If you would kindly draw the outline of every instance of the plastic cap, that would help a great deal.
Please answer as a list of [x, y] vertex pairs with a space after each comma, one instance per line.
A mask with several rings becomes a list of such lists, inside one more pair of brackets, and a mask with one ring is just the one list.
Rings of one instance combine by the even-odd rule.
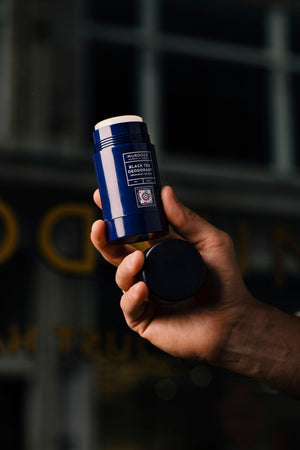
[[121, 115], [123, 116], [118, 116], [106, 119], [99, 122], [95, 125], [95, 130], [100, 129], [104, 127], [109, 126], [120, 123], [129, 122], [143, 122], [143, 120], [140, 116], [134, 115]]
[[152, 294], [159, 299], [171, 302], [181, 301], [191, 297], [200, 289], [204, 278], [205, 267], [201, 256], [195, 247], [183, 240], [177, 239], [165, 239], [150, 247], [145, 253], [145, 262], [142, 271], [142, 277]]

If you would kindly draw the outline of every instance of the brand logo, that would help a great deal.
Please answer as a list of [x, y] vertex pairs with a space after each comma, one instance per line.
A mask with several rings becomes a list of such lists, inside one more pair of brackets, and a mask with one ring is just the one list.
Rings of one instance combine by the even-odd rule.
[[153, 206], [155, 205], [155, 201], [154, 194], [152, 188], [148, 187], [144, 189], [138, 188], [136, 188], [136, 192], [137, 204], [138, 207], [149, 206]]

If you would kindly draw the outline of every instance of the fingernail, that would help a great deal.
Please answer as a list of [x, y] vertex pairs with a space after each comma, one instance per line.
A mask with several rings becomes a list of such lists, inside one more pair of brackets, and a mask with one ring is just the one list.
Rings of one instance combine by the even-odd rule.
[[91, 228], [91, 232], [94, 232], [97, 227], [99, 222], [103, 222], [101, 221], [103, 220], [99, 219], [97, 220], [92, 224]]
[[93, 234], [95, 227], [96, 229], [96, 222], [97, 221], [93, 222], [91, 227], [91, 231]]

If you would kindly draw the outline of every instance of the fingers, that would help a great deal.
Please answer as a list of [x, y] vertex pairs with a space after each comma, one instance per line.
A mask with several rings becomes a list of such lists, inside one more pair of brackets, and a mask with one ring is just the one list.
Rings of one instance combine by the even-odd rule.
[[[128, 245], [123, 245], [109, 244], [106, 233], [107, 233], [105, 224], [103, 220], [98, 220], [93, 224], [91, 232], [91, 240], [93, 244], [106, 260], [112, 264], [118, 266], [126, 256], [135, 251], [139, 247], [144, 250], [148, 247], [154, 244], [161, 239], [147, 241], [143, 243], [139, 243], [134, 246]], [[96, 189], [93, 194], [93, 199], [96, 205], [100, 208], [102, 207], [99, 189]], [[169, 237], [175, 237], [174, 233], [170, 232]]]
[[102, 209], [102, 205], [100, 196], [99, 189], [94, 190], [93, 199], [97, 206]]
[[146, 284], [141, 281], [132, 286], [126, 293], [122, 296], [120, 305], [127, 323], [132, 329], [142, 335], [145, 331], [147, 327], [151, 320], [152, 316], [151, 308], [154, 306], [149, 302], [147, 298], [149, 294]]
[[162, 190], [161, 195], [165, 213], [169, 222], [178, 234], [192, 244], [200, 251], [205, 246], [209, 245], [209, 242], [215, 242], [217, 245], [225, 233], [203, 219], [194, 212], [182, 204], [176, 197], [171, 187], [166, 185]]
[[[203, 253], [206, 249], [210, 250], [209, 254], [213, 257], [212, 249], [217, 250], [218, 247], [222, 247], [228, 250], [232, 247], [232, 243], [228, 235], [200, 217], [193, 211], [182, 204], [176, 197], [171, 187], [165, 186], [161, 192], [161, 196], [165, 213], [168, 221], [174, 231], [170, 230], [169, 235], [163, 238], [178, 237], [186, 240], [196, 247], [199, 252]], [[106, 235], [106, 227], [104, 222], [99, 220], [92, 226], [91, 239], [94, 245], [104, 258], [113, 265], [118, 266], [126, 256], [134, 252], [135, 248], [130, 245], [109, 244]], [[94, 193], [94, 201], [101, 209], [101, 202], [98, 188]], [[151, 241], [147, 244], [152, 245], [156, 242]]]
[[102, 220], [97, 220], [93, 225], [91, 231], [91, 240], [96, 249], [98, 250], [107, 261], [115, 266], [119, 266], [119, 265], [126, 256], [135, 251], [135, 249], [131, 246], [126, 244], [122, 245], [114, 244], [112, 245], [108, 243], [106, 232], [107, 232], [105, 222]]
[[[102, 205], [101, 200], [99, 189], [96, 189], [93, 194], [93, 199], [96, 205], [101, 209], [102, 209]], [[162, 238], [156, 239], [150, 241], [146, 241], [146, 243], [149, 247], [150, 246], [154, 244], [162, 239], [164, 239], [167, 237], [178, 237], [171, 229], [168, 236], [163, 236]]]
[[124, 291], [128, 291], [135, 281], [144, 264], [144, 256], [142, 252], [138, 250], [134, 252], [127, 256], [120, 264], [116, 273], [116, 282], [119, 287]]
[[116, 281], [119, 287], [124, 291], [124, 294], [121, 298], [121, 305], [127, 324], [133, 329], [138, 332], [140, 332], [141, 327], [145, 325], [145, 321], [146, 317], [145, 313], [149, 305], [148, 297], [149, 293], [148, 289], [145, 283], [141, 281], [136, 282], [138, 275], [142, 268], [144, 261], [144, 254], [140, 251], [135, 251], [135, 252], [126, 257], [120, 265], [116, 273]]

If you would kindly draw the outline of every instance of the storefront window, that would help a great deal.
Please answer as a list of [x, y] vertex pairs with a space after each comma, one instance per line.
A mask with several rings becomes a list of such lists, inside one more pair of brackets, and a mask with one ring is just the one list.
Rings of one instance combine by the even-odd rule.
[[299, 166], [300, 168], [300, 134], [299, 127], [296, 125], [299, 123], [300, 117], [300, 100], [299, 102], [300, 96], [300, 74], [295, 74], [291, 77], [290, 81], [294, 95], [293, 96], [293, 104], [294, 126], [295, 134], [294, 138], [295, 142], [294, 141], [295, 151], [295, 162], [298, 168]]
[[263, 69], [228, 63], [167, 54], [162, 58], [163, 76], [163, 98], [164, 138], [166, 151], [171, 154], [175, 153], [179, 155], [186, 151], [197, 158], [213, 159], [217, 158], [224, 161], [247, 161], [264, 164], [268, 162], [268, 145], [267, 141], [268, 125], [266, 113], [266, 73]]
[[86, 4], [87, 14], [90, 20], [101, 23], [105, 23], [119, 25], [132, 25], [136, 24], [137, 20], [137, 10], [138, 0], [128, 0], [124, 1], [114, 0], [110, 0], [106, 2], [95, 0], [91, 0], [87, 6]]
[[293, 51], [291, 52], [300, 53], [300, 37], [299, 33], [300, 21], [300, 13], [295, 13], [290, 15], [290, 49]]
[[88, 95], [85, 101], [87, 112], [86, 118], [87, 130], [87, 136], [90, 136], [92, 131], [90, 126], [103, 119], [114, 116], [136, 112], [136, 53], [133, 48], [120, 45], [111, 45], [100, 43], [89, 43], [87, 53], [88, 57], [85, 84]]
[[168, 32], [181, 34], [205, 39], [245, 45], [260, 46], [264, 44], [264, 10], [257, 7], [250, 7], [238, 5], [237, 2], [216, 2], [189, 0], [166, 0], [162, 2], [162, 29]]

